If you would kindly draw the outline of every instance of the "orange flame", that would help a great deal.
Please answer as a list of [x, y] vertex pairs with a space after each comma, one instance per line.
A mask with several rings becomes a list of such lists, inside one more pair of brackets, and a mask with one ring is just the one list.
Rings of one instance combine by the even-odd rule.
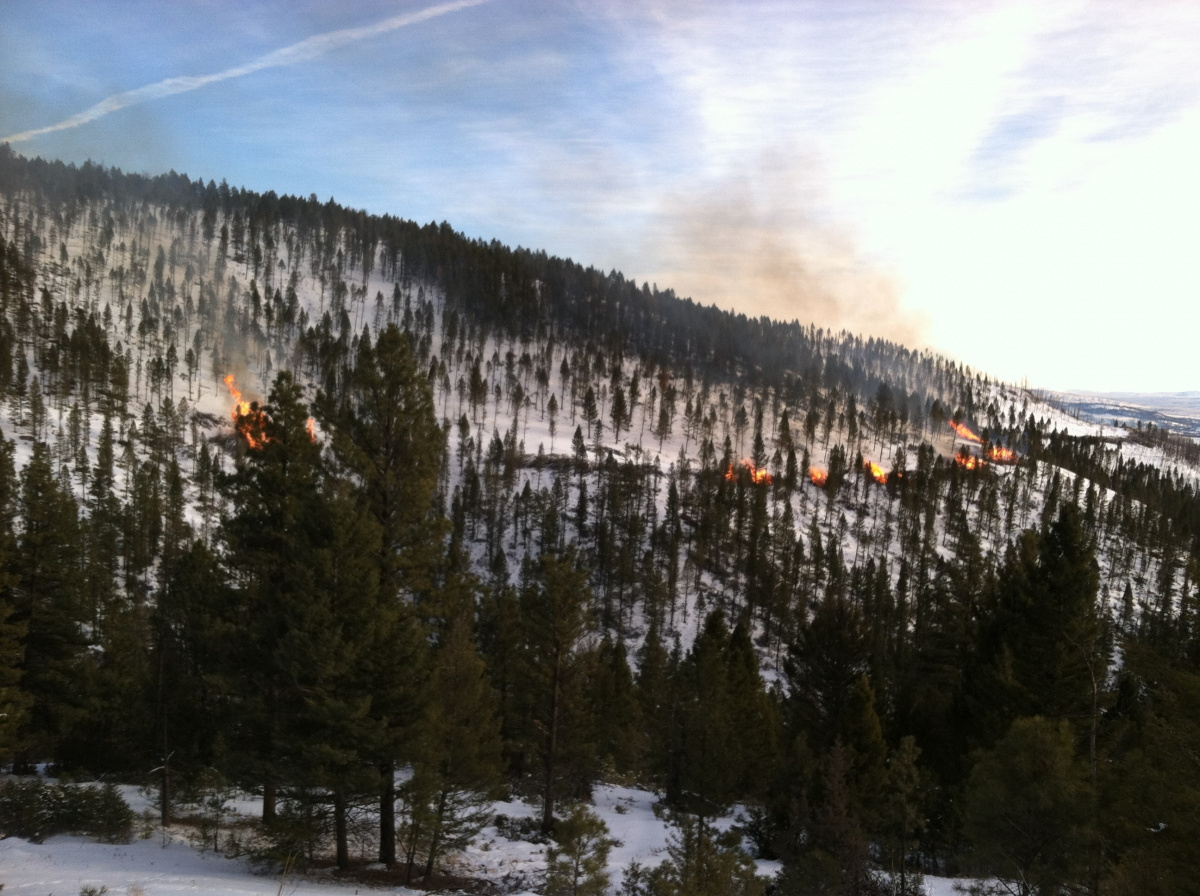
[[964, 424], [951, 421], [950, 425], [961, 438], [977, 443], [982, 443], [983, 439]]
[[250, 408], [249, 403], [243, 400], [243, 394], [236, 384], [234, 375], [230, 373], [223, 379], [228, 388], [235, 402], [235, 407], [232, 413], [235, 424], [239, 416], [244, 416], [249, 413]]
[[985, 461], [973, 455], [967, 454], [959, 454], [955, 456], [955, 461], [961, 466], [968, 470], [974, 470], [982, 467], [986, 465]]
[[888, 480], [888, 474], [877, 464], [868, 460], [864, 460], [863, 467], [864, 471], [869, 472], [872, 477], [880, 484], [886, 484]]
[[998, 446], [990, 446], [988, 453], [988, 459], [993, 462], [1003, 464], [1012, 464], [1017, 462], [1017, 455], [1015, 451], [1011, 449]]
[[234, 375], [232, 373], [223, 378], [234, 400], [234, 407], [231, 414], [235, 427], [246, 439], [251, 448], [260, 448], [269, 440], [263, 432], [263, 426], [266, 420], [264, 413], [243, 399], [243, 394], [236, 384]]
[[825, 486], [828, 480], [829, 472], [814, 466], [809, 469], [809, 475], [813, 483], [818, 486]]
[[[770, 471], [757, 469], [751, 459], [746, 458], [741, 461], [739, 466], [744, 467], [748, 472], [754, 484], [769, 485], [773, 483], [773, 477]], [[730, 464], [725, 477], [728, 480], [735, 480], [739, 474], [735, 471], [735, 464]]]
[[306, 429], [311, 439], [315, 443], [317, 440], [316, 425], [314, 417], [309, 417], [306, 423]]

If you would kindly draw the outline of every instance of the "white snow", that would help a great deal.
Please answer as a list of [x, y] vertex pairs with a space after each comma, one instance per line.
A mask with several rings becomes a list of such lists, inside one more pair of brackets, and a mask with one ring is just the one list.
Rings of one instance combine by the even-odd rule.
[[[224, 894], [336, 894], [340, 896], [369, 889], [367, 884], [323, 881], [331, 872], [285, 876], [257, 873], [245, 859], [232, 859], [209, 851], [204, 853], [188, 841], [185, 827], [176, 824], [164, 837], [158, 826], [144, 826], [144, 834], [129, 844], [103, 844], [82, 837], [56, 836], [39, 845], [13, 837], [0, 841], [0, 880], [7, 894], [75, 894], [85, 887], [106, 887], [113, 894], [141, 892], [145, 896], [179, 893], [201, 896]], [[665, 857], [672, 828], [653, 811], [658, 796], [644, 789], [602, 784], [595, 789], [593, 807], [618, 843], [611, 853], [608, 868], [613, 887], [620, 885], [625, 867], [635, 860], [644, 867], [656, 867]], [[486, 828], [467, 852], [445, 860], [443, 869], [455, 875], [489, 880], [504, 888], [539, 887], [545, 868], [546, 845], [503, 836], [494, 825]], [[518, 819], [534, 819], [541, 815], [535, 806], [519, 799], [494, 803], [494, 813]], [[122, 794], [136, 811], [153, 813], [153, 797], [133, 787], [122, 787]], [[262, 804], [253, 798], [240, 798], [227, 804], [242, 815], [257, 814]], [[759, 861], [759, 873], [770, 878], [782, 867], [777, 862]], [[737, 821], [733, 814], [717, 821], [718, 828], [727, 829]], [[384, 892], [410, 893], [405, 887], [389, 887]]]

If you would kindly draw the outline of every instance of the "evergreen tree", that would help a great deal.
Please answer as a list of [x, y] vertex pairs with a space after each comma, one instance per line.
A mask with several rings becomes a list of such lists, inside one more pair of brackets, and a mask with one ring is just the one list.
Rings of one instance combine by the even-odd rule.
[[998, 737], [1015, 717], [1039, 715], [1070, 720], [1091, 733], [1098, 722], [1098, 689], [1107, 668], [1108, 645], [1098, 603], [1099, 574], [1093, 550], [1078, 508], [1068, 503], [1062, 505], [1055, 520], [1041, 533], [1025, 532], [1000, 571], [994, 610], [980, 628], [977, 670], [968, 683], [969, 695], [985, 736]]
[[581, 804], [575, 804], [567, 815], [557, 826], [555, 843], [547, 851], [547, 877], [545, 888], [546, 896], [604, 896], [608, 890], [609, 876], [607, 870], [608, 857], [614, 844], [603, 821]]
[[[424, 876], [428, 879], [439, 856], [464, 849], [491, 819], [489, 799], [500, 778], [500, 731], [483, 662], [476, 651], [469, 611], [462, 611], [454, 619], [434, 658], [425, 715], [419, 729], [413, 777], [409, 785], [410, 843], [412, 847], [423, 841], [426, 860]], [[416, 848], [409, 849], [408, 874], [411, 879]]]
[[543, 554], [534, 566], [528, 584], [521, 593], [521, 610], [525, 639], [524, 651], [526, 684], [533, 724], [529, 734], [532, 746], [541, 766], [542, 829], [548, 833], [554, 829], [554, 808], [565, 783], [566, 763], [564, 759], [577, 749], [581, 730], [578, 717], [582, 708], [578, 701], [579, 667], [578, 646], [591, 627], [591, 597], [586, 575], [579, 566], [572, 550], [563, 555]]
[[666, 859], [648, 874], [647, 886], [641, 892], [649, 896], [761, 896], [765, 891], [767, 882], [755, 876], [755, 863], [741, 848], [739, 835], [733, 831], [718, 834], [688, 814], [673, 816], [676, 828], [668, 842]]
[[15, 614], [14, 595], [17, 542], [14, 524], [17, 484], [13, 462], [13, 445], [0, 434], [0, 762], [10, 762], [17, 750], [19, 736], [25, 724], [31, 700], [21, 685], [24, 656], [24, 638], [27, 632], [26, 624], [12, 619]]
[[598, 647], [586, 657], [584, 673], [591, 706], [589, 711], [595, 728], [592, 739], [601, 762], [620, 775], [628, 774], [638, 769], [644, 747], [639, 704], [636, 699], [634, 680], [626, 656], [624, 644], [605, 638]]
[[759, 668], [758, 658], [750, 637], [750, 629], [744, 616], [731, 632], [727, 656], [727, 675], [731, 729], [737, 732], [734, 742], [736, 751], [731, 759], [742, 771], [734, 787], [739, 799], [764, 800], [773, 777], [778, 756], [778, 740], [780, 720], [776, 705], [766, 692]]
[[1200, 677], [1194, 665], [1189, 668], [1170, 660], [1170, 652], [1138, 640], [1125, 645], [1124, 663], [1115, 704], [1106, 714], [1104, 755], [1099, 794], [1102, 802], [1096, 814], [1105, 851], [1103, 891], [1128, 896], [1155, 896], [1194, 891], [1195, 887], [1195, 844], [1200, 841], [1200, 823], [1195, 808], [1200, 800], [1200, 767], [1195, 760], [1200, 742]]
[[31, 701], [22, 754], [26, 760], [53, 758], [61, 739], [70, 734], [84, 708], [82, 692], [88, 681], [80, 674], [86, 641], [81, 628], [80, 573], [77, 504], [52, 471], [48, 446], [35, 442], [30, 459], [22, 472], [19, 503], [21, 526], [18, 535], [12, 622], [24, 628], [23, 686]]
[[896, 896], [915, 896], [922, 891], [921, 876], [909, 870], [909, 855], [918, 847], [920, 836], [926, 824], [923, 806], [925, 783], [917, 763], [921, 753], [912, 736], [902, 738], [898, 748], [889, 756], [886, 780], [883, 791], [879, 825], [880, 863], [890, 876]]
[[29, 705], [31, 701], [21, 686], [21, 667], [24, 651], [21, 643], [26, 627], [9, 621], [14, 611], [9, 600], [0, 598], [0, 762], [9, 762], [17, 752], [19, 734], [25, 723]]
[[345, 864], [345, 793], [361, 784], [361, 758], [377, 740], [377, 726], [369, 716], [371, 701], [363, 675], [378, 604], [374, 569], [365, 563], [362, 548], [378, 548], [378, 534], [353, 497], [324, 482], [320, 449], [307, 430], [308, 410], [290, 373], [278, 374], [267, 407], [251, 406], [252, 419], [239, 422], [252, 442], [223, 484], [234, 511], [222, 528], [237, 594], [232, 625], [237, 637], [232, 658], [235, 724], [231, 735], [239, 777], [264, 785], [264, 819], [274, 820], [276, 788], [281, 784], [300, 789], [327, 788], [333, 793], [339, 864]]
[[794, 734], [806, 732], [813, 746], [821, 750], [828, 749], [847, 723], [846, 717], [852, 692], [867, 670], [867, 652], [861, 613], [858, 607], [830, 587], [816, 609], [812, 621], [804, 627], [790, 648], [785, 668], [788, 684], [789, 723]]
[[156, 708], [157, 728], [154, 744], [158, 747], [157, 761], [163, 770], [162, 814], [170, 817], [170, 776], [176, 774], [191, 781], [225, 760], [220, 749], [232, 721], [224, 711], [225, 697], [233, 688], [230, 647], [236, 640], [231, 593], [224, 582], [216, 555], [199, 539], [176, 558], [157, 598], [150, 624], [155, 634], [153, 665], [153, 704]]
[[870, 841], [865, 821], [857, 810], [858, 801], [853, 793], [850, 760], [846, 749], [838, 738], [822, 762], [820, 785], [811, 816], [805, 820], [799, 848], [789, 857], [781, 883], [783, 892], [791, 894], [824, 893], [864, 896], [876, 893], [876, 878], [869, 865]]
[[965, 797], [964, 829], [975, 845], [975, 859], [980, 872], [1000, 878], [1009, 892], [1022, 896], [1059, 893], [1066, 887], [1083, 883], [1089, 855], [1092, 792], [1083, 767], [1076, 761], [1073, 735], [1067, 722], [1034, 717], [1015, 720], [1008, 734], [979, 759], [970, 777]]
[[433, 589], [437, 566], [443, 560], [445, 523], [433, 513], [433, 497], [443, 456], [444, 436], [435, 419], [431, 388], [416, 366], [410, 338], [393, 324], [386, 328], [373, 347], [366, 332], [358, 342], [358, 353], [345, 390], [339, 396], [324, 394], [317, 400], [325, 423], [333, 435], [333, 450], [340, 465], [358, 482], [361, 498], [379, 533], [375, 563], [380, 613], [390, 622], [376, 633], [380, 648], [394, 659], [376, 664], [376, 715], [386, 734], [378, 759], [382, 783], [380, 798], [380, 860], [389, 866], [395, 861], [394, 764], [412, 735], [405, 720], [411, 718], [419, 678], [411, 673], [420, 666], [422, 647], [412, 602]]

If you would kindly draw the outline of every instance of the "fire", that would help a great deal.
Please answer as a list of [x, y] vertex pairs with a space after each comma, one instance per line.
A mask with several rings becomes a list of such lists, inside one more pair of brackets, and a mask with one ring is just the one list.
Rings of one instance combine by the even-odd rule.
[[250, 407], [249, 402], [243, 400], [243, 392], [237, 387], [234, 374], [230, 373], [223, 379], [228, 388], [235, 402], [235, 407], [232, 413], [233, 420], [236, 423], [239, 417], [247, 415], [250, 411]]
[[[224, 380], [234, 400], [234, 406], [231, 415], [235, 428], [245, 437], [251, 448], [260, 448], [270, 440], [263, 431], [267, 418], [266, 414], [260, 409], [244, 399], [242, 391], [237, 386], [233, 373], [226, 375]], [[308, 417], [305, 428], [312, 442], [317, 443], [316, 418]]]
[[988, 453], [988, 459], [993, 462], [1003, 464], [1011, 464], [1016, 463], [1018, 459], [1015, 451], [1011, 449], [998, 446], [990, 446]]
[[265, 414], [256, 407], [252, 407], [251, 403], [243, 399], [243, 394], [236, 384], [233, 373], [226, 375], [224, 380], [234, 400], [234, 407], [231, 414], [235, 427], [246, 439], [251, 448], [261, 448], [268, 440], [263, 431], [263, 427], [266, 420]]
[[888, 474], [877, 464], [868, 460], [864, 460], [863, 469], [868, 472], [880, 484], [886, 484], [888, 480]]
[[982, 443], [982, 438], [964, 424], [951, 421], [950, 425], [961, 438], [977, 443]]
[[828, 471], [814, 466], [809, 469], [809, 476], [814, 484], [821, 487], [825, 486], [828, 480]]
[[[752, 480], [756, 484], [769, 485], [773, 483], [773, 477], [770, 471], [757, 469], [751, 459], [747, 458], [742, 460], [739, 466], [744, 467], [748, 472]], [[734, 464], [730, 464], [725, 478], [732, 481], [736, 479], [738, 475]]]
[[955, 456], [955, 459], [958, 464], [968, 470], [974, 470], [982, 467], [986, 465], [985, 461], [973, 455], [961, 453]]

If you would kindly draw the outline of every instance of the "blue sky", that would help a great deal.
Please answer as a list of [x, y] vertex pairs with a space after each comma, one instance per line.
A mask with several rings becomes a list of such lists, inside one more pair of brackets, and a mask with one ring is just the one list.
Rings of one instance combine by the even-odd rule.
[[[0, 132], [22, 153], [154, 173], [171, 169], [261, 190], [330, 196], [353, 207], [452, 224], [470, 235], [548, 250], [730, 308], [877, 334], [938, 350], [1003, 378], [1049, 388], [1166, 391], [1198, 389], [1193, 343], [1200, 330], [1200, 180], [1195, 171], [1200, 155], [1200, 7], [1186, 3], [932, 3], [434, 2], [299, 3], [291, 2], [88, 3], [9, 0], [0, 7]], [[105, 114], [78, 116], [108, 100]]]

